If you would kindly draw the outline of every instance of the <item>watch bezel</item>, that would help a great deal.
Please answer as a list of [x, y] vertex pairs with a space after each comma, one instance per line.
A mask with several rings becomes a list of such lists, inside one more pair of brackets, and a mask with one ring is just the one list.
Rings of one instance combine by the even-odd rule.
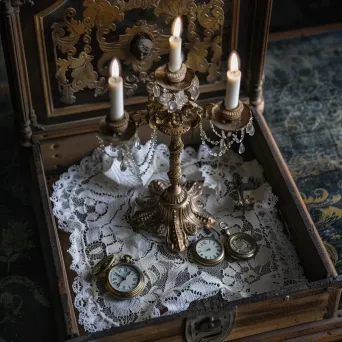
[[[107, 290], [115, 297], [119, 299], [128, 299], [133, 298], [140, 294], [144, 288], [145, 286], [145, 280], [143, 272], [135, 265], [130, 263], [118, 263], [112, 267], [108, 273], [106, 279], [106, 283], [105, 285]], [[121, 266], [126, 266], [133, 267], [138, 272], [139, 276], [139, 281], [137, 285], [133, 290], [126, 292], [118, 290], [113, 287], [110, 282], [110, 276], [113, 271], [118, 267], [123, 267]]]
[[[192, 249], [192, 254], [195, 260], [195, 261], [204, 266], [214, 266], [218, 264], [224, 260], [225, 254], [225, 249], [223, 244], [217, 239], [213, 237], [202, 237], [193, 244]], [[196, 248], [197, 244], [204, 240], [212, 240], [219, 244], [221, 247], [221, 254], [217, 257], [214, 259], [209, 259], [203, 258], [197, 253]]]

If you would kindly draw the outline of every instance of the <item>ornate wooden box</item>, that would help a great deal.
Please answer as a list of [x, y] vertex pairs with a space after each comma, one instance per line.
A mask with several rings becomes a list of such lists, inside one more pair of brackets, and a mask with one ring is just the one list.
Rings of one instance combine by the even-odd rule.
[[[30, 151], [33, 180], [32, 189], [36, 206], [47, 269], [50, 276], [60, 340], [83, 341], [181, 341], [185, 339], [187, 327], [196, 321], [195, 327], [200, 333], [195, 337], [186, 336], [188, 341], [206, 341], [241, 340], [277, 341], [335, 328], [340, 324], [336, 314], [342, 280], [337, 275], [262, 115], [262, 84], [263, 70], [272, 0], [266, 0], [51, 0], [31, 2], [27, 0], [2, 0], [1, 5], [2, 36], [12, 91], [12, 97], [23, 144]], [[145, 89], [150, 80], [150, 73], [167, 59], [170, 21], [177, 15], [181, 15], [184, 23], [184, 48], [186, 64], [196, 71], [201, 83], [201, 103], [215, 101], [224, 95], [226, 62], [230, 49], [237, 49], [241, 57], [242, 73], [242, 98], [254, 107], [256, 133], [252, 140], [246, 140], [247, 148], [265, 169], [266, 178], [279, 198], [278, 208], [291, 236], [309, 283], [291, 290], [277, 291], [224, 303], [216, 297], [197, 302], [187, 311], [180, 314], [128, 325], [88, 336], [78, 322], [78, 314], [73, 305], [73, 292], [71, 286], [74, 275], [70, 270], [69, 237], [58, 229], [52, 211], [49, 196], [52, 184], [67, 167], [79, 161], [97, 146], [96, 136], [100, 117], [106, 113], [109, 107], [107, 83], [109, 62], [114, 55], [121, 59], [123, 67], [126, 110], [131, 111], [143, 108], [147, 100]], [[215, 330], [201, 329], [214, 321]], [[190, 135], [186, 141], [194, 143]]]

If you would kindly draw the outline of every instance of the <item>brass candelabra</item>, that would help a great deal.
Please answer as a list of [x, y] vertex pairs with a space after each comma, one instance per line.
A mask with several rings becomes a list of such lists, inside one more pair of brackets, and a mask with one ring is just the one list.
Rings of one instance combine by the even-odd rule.
[[[202, 194], [203, 184], [188, 181], [182, 185], [181, 158], [181, 153], [184, 147], [182, 140], [182, 135], [200, 125], [203, 118], [209, 119], [214, 132], [219, 138], [220, 152], [214, 155], [221, 155], [228, 150], [233, 142], [240, 143], [241, 149], [245, 131], [251, 135], [254, 132], [250, 107], [240, 102], [236, 109], [230, 110], [225, 109], [223, 103], [212, 104], [202, 107], [195, 103], [199, 95], [199, 81], [193, 70], [189, 69], [183, 64], [180, 70], [173, 73], [169, 71], [167, 65], [158, 68], [155, 72], [155, 82], [153, 87], [149, 92], [149, 103], [146, 110], [129, 115], [125, 112], [124, 117], [118, 121], [110, 121], [108, 115], [100, 120], [100, 137], [114, 145], [125, 144], [133, 139], [140, 125], [149, 124], [152, 128], [171, 136], [169, 147], [170, 157], [170, 164], [168, 173], [169, 181], [157, 180], [152, 181], [148, 187], [151, 196], [147, 199], [142, 197], [136, 200], [141, 209], [134, 213], [131, 219], [131, 223], [134, 229], [143, 229], [155, 234], [165, 236], [168, 248], [175, 253], [184, 251], [188, 245], [188, 235], [194, 235], [201, 227], [212, 228], [215, 224], [215, 219], [201, 206], [197, 205], [196, 199]], [[201, 138], [204, 145], [205, 140], [215, 144], [206, 135], [201, 125]]]

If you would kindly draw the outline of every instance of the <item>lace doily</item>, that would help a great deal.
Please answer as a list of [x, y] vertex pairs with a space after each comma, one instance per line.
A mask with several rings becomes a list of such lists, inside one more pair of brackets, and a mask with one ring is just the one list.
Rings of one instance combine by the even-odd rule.
[[[166, 146], [158, 144], [151, 169], [145, 176], [150, 178], [142, 180], [130, 173], [129, 168], [124, 172], [120, 171], [119, 164], [106, 149], [105, 157], [100, 149], [96, 149], [92, 156], [84, 158], [79, 166], [74, 165], [55, 183], [52, 198], [54, 209], [60, 228], [70, 233], [70, 252], [72, 259], [71, 269], [77, 273], [73, 283], [73, 289], [75, 293], [75, 305], [79, 312], [79, 321], [89, 333], [146, 319], [180, 312], [187, 309], [192, 301], [210, 297], [220, 292], [223, 299], [228, 301], [278, 289], [306, 281], [294, 247], [284, 233], [283, 226], [278, 217], [275, 206], [277, 199], [272, 193], [270, 185], [264, 180], [262, 167], [256, 161], [244, 162], [241, 157], [231, 151], [219, 159], [210, 156], [204, 148], [200, 147], [198, 153], [192, 148], [186, 148], [182, 155], [183, 180], [203, 180], [205, 187], [203, 198], [207, 209], [219, 222], [223, 221], [232, 227], [231, 232], [242, 231], [253, 235], [257, 241], [259, 250], [255, 258], [244, 262], [230, 262], [226, 260], [214, 267], [203, 267], [195, 264], [189, 251], [179, 254], [172, 254], [167, 250], [163, 239], [151, 235], [143, 231], [135, 233], [129, 223], [129, 219], [134, 211], [135, 198], [145, 190], [142, 184], [154, 179], [167, 179], [168, 159], [168, 151]], [[90, 276], [91, 268], [108, 253], [131, 255], [136, 265], [145, 273], [146, 285], [140, 296], [130, 300], [115, 300], [105, 289], [103, 284]], [[253, 195], [256, 201], [254, 209], [245, 213], [233, 210], [233, 199], [235, 195], [232, 178], [233, 172], [238, 172], [245, 179], [253, 182], [257, 188]], [[201, 230], [194, 239], [208, 234]], [[208, 235], [220, 236], [215, 230]], [[141, 152], [149, 148], [145, 145]]]

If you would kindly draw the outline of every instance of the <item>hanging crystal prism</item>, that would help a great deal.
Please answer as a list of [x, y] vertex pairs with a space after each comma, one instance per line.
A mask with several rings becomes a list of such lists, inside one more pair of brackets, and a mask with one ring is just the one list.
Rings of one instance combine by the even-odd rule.
[[240, 153], [238, 154], [243, 154], [245, 151], [245, 147], [243, 143], [241, 141], [239, 148], [238, 152]]
[[102, 152], [106, 151], [105, 150], [104, 141], [100, 136], [97, 136], [100, 148], [101, 148]]
[[175, 111], [177, 108], [177, 104], [175, 100], [172, 100], [169, 102], [169, 106], [168, 107], [170, 111]]
[[155, 85], [154, 85], [153, 89], [153, 93], [155, 97], [159, 97], [160, 95], [160, 90], [159, 86]]
[[123, 161], [124, 155], [123, 157], [123, 152], [121, 148], [119, 148], [117, 152], [117, 158], [121, 161]]
[[120, 165], [120, 169], [122, 172], [126, 171], [127, 167], [126, 163], [123, 159]]
[[141, 148], [141, 146], [140, 139], [137, 135], [134, 143], [134, 147], [138, 150], [142, 149]]
[[220, 142], [220, 147], [221, 151], [225, 149], [225, 143], [224, 139], [221, 139]]
[[255, 131], [252, 121], [250, 121], [247, 126], [246, 128], [246, 132], [251, 136], [253, 136], [255, 132]]

